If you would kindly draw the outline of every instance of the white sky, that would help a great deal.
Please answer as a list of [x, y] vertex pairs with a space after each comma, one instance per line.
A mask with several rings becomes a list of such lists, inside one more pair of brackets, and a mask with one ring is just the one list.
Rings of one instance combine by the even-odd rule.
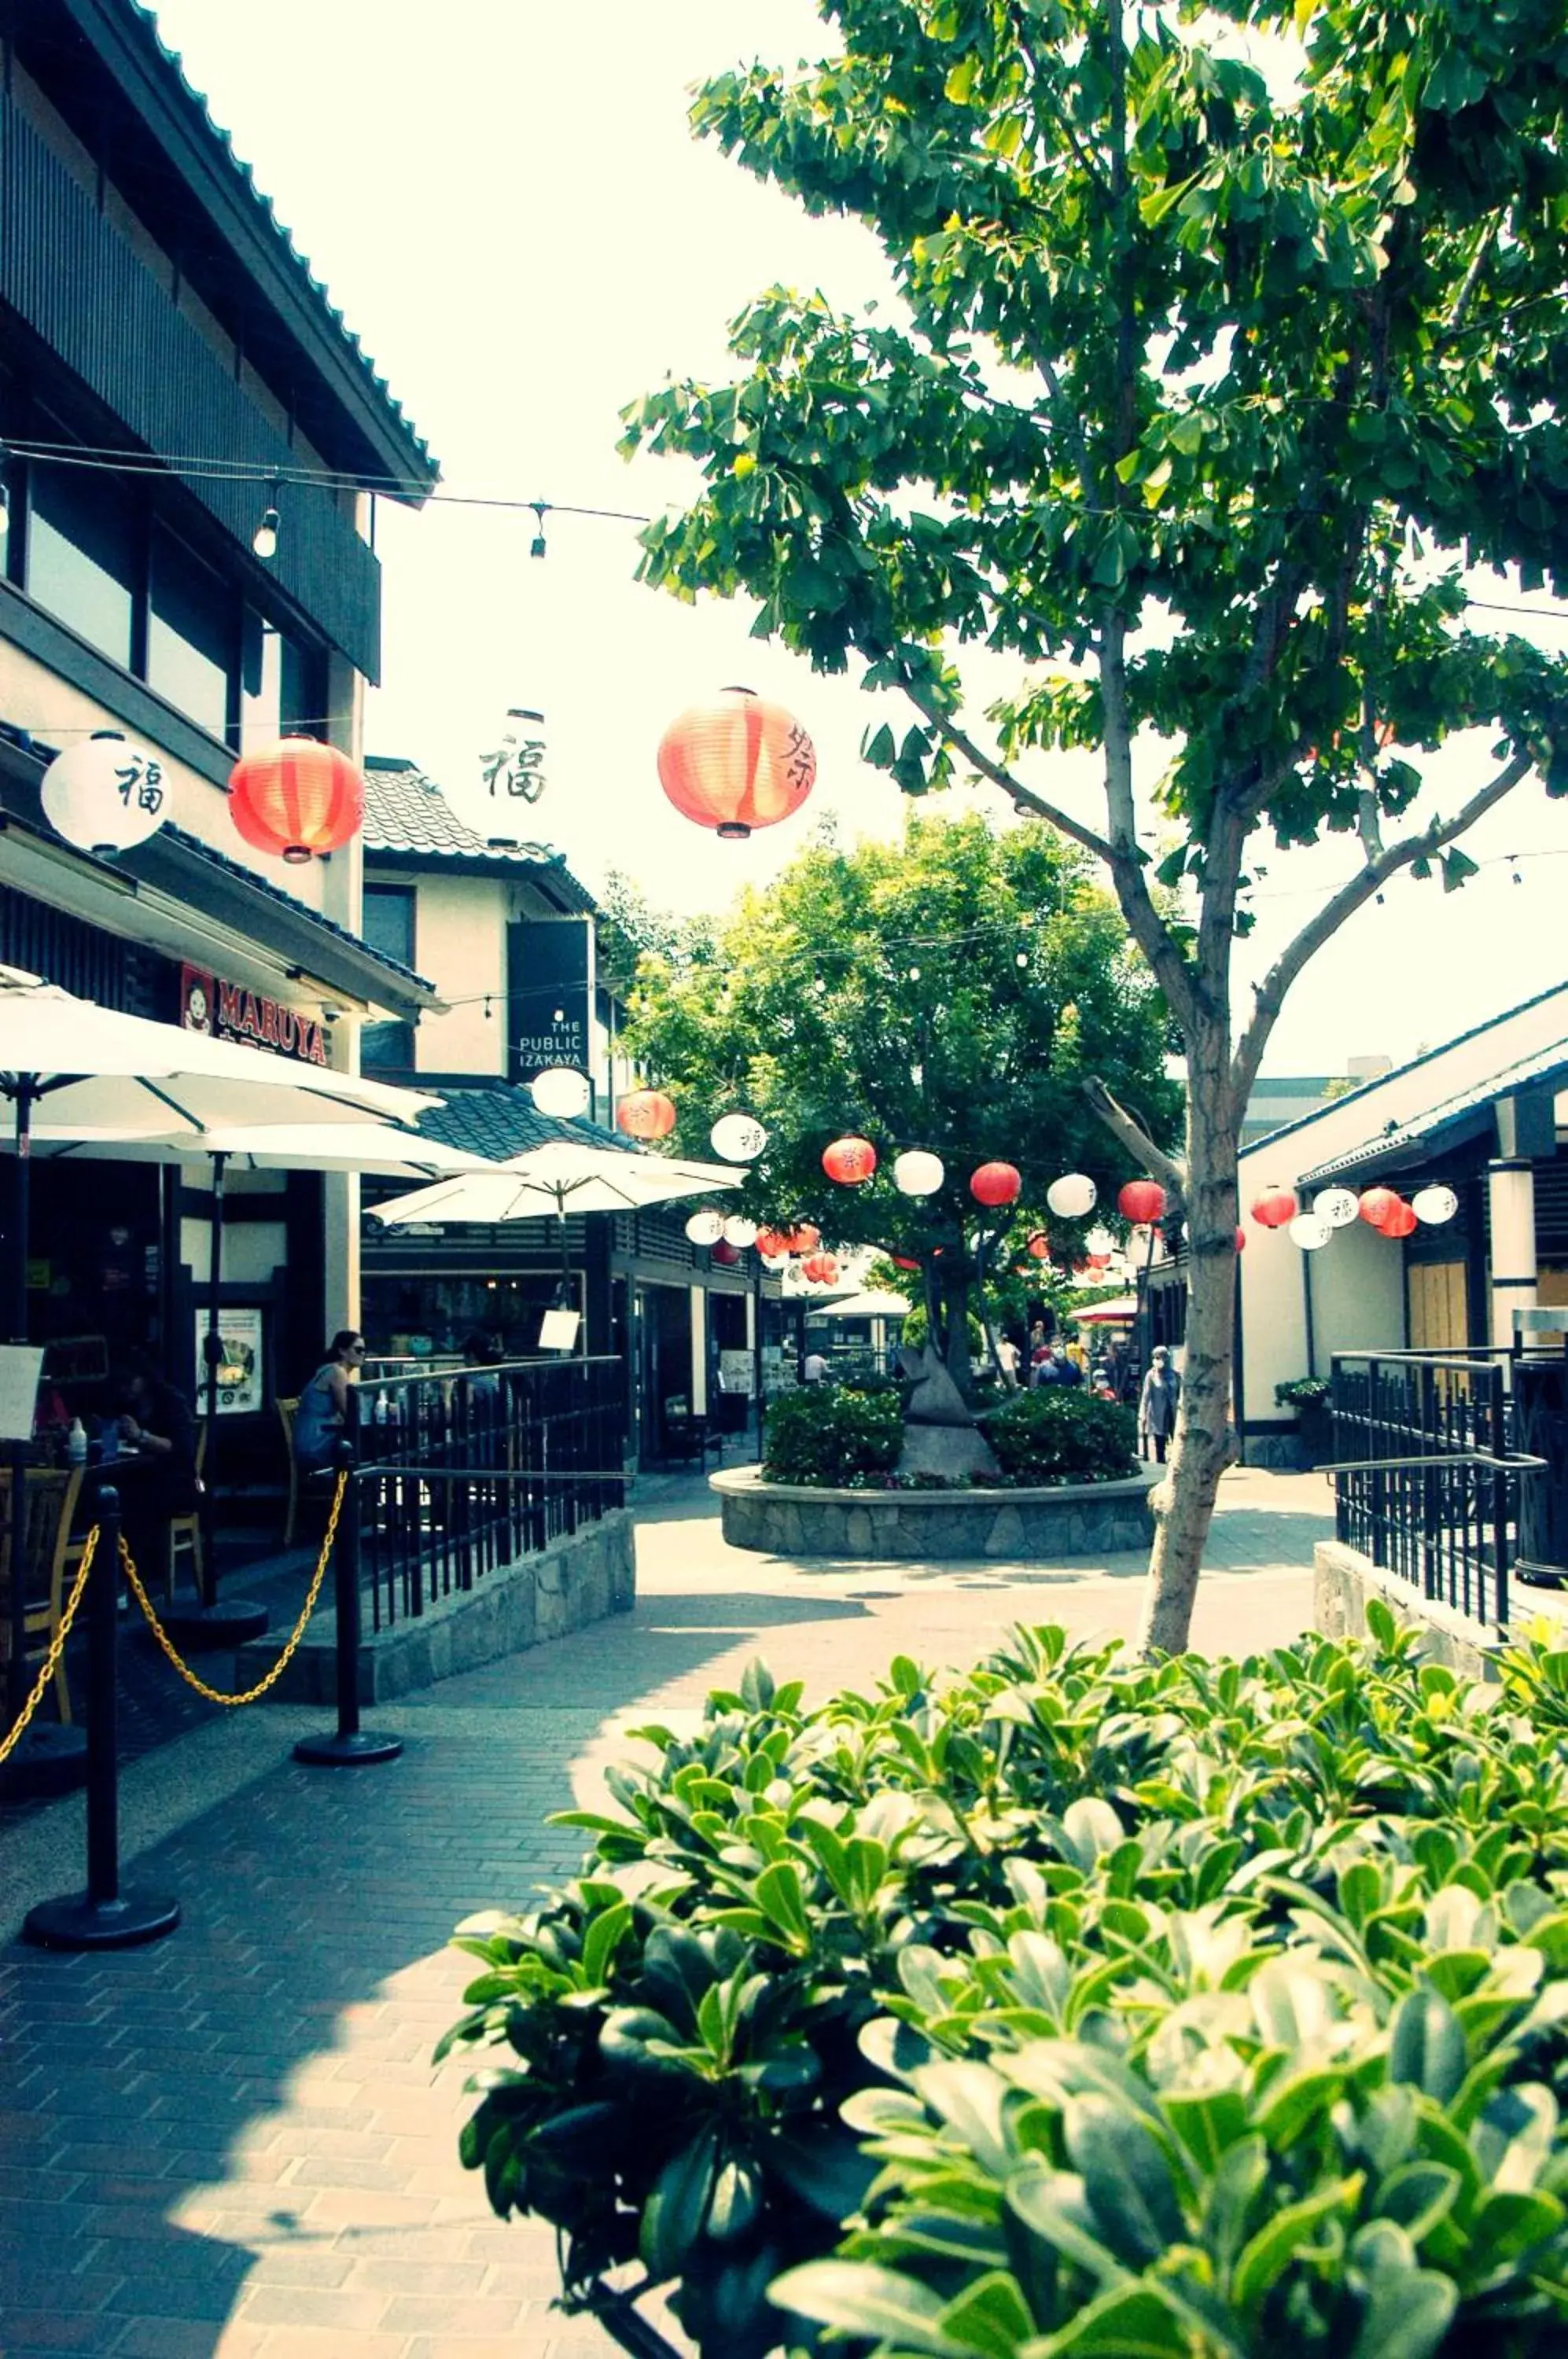
[[[817, 222], [691, 137], [684, 119], [690, 85], [746, 56], [791, 63], [825, 37], [808, 0], [604, 0], [592, 14], [531, 0], [451, 0], [435, 14], [402, 0], [158, 0], [158, 27], [442, 465], [444, 489], [646, 512], [688, 497], [692, 476], [677, 462], [617, 458], [618, 408], [671, 375], [727, 375], [724, 324], [768, 283], [817, 286], [846, 307], [886, 290], [879, 250], [856, 225]], [[830, 808], [845, 836], [896, 833], [905, 809], [892, 783], [857, 760], [862, 729], [884, 713], [848, 679], [821, 680], [779, 647], [749, 639], [750, 609], [708, 602], [694, 610], [634, 584], [634, 527], [584, 517], [550, 517], [548, 559], [531, 562], [532, 515], [432, 505], [415, 516], [382, 505], [377, 533], [385, 573], [384, 687], [371, 698], [366, 750], [416, 759], [482, 832], [550, 840], [592, 886], [611, 864], [634, 875], [658, 907], [723, 908], [741, 884], [768, 880]], [[1339, 1071], [1349, 1055], [1382, 1049], [1401, 1058], [1563, 978], [1568, 810], [1526, 787], [1466, 842], [1484, 870], [1461, 895], [1405, 882], [1340, 935], [1297, 985], [1266, 1061], [1270, 1071]], [[819, 787], [801, 817], [741, 844], [721, 843], [677, 816], [658, 788], [653, 754], [666, 722], [686, 704], [739, 680], [795, 710], [819, 748]], [[1354, 863], [1345, 844], [1271, 857], [1246, 972], [1255, 973]], [[543, 709], [550, 740], [549, 790], [535, 808], [485, 795], [477, 766], [512, 704]], [[1450, 753], [1443, 765], [1443, 808], [1488, 773], [1486, 741]], [[1049, 785], [1088, 819], [1097, 809], [1092, 767], [1058, 764]], [[1513, 624], [1568, 648], [1568, 623]], [[878, 700], [897, 727], [905, 708]]]

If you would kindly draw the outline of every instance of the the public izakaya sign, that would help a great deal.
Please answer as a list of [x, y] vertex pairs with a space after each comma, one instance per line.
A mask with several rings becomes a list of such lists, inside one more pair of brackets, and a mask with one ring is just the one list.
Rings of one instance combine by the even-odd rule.
[[325, 1028], [321, 1022], [267, 996], [187, 963], [181, 968], [180, 1020], [184, 1028], [244, 1043], [322, 1068], [329, 1064]]
[[589, 1073], [592, 1044], [593, 943], [591, 921], [584, 917], [524, 920], [508, 926], [507, 1010], [508, 1014], [508, 1079], [519, 1083], [551, 1067], [567, 1067]]

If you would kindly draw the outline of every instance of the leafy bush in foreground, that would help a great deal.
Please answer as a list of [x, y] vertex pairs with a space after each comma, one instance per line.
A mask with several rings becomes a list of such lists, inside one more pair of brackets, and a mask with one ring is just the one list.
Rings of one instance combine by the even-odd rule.
[[777, 1397], [767, 1408], [764, 1478], [774, 1482], [834, 1488], [858, 1476], [873, 1476], [895, 1468], [902, 1447], [904, 1418], [901, 1397], [896, 1387], [866, 1392], [844, 1386], [814, 1383]]
[[1516, 1648], [1500, 1700], [1427, 1664], [1377, 1606], [1375, 1645], [1312, 1640], [1241, 1663], [1135, 1663], [1031, 1631], [970, 1673], [931, 1680], [903, 1658], [876, 1696], [840, 1695], [812, 1712], [755, 1666], [739, 1694], [715, 1694], [697, 1736], [649, 1729], [653, 1766], [611, 1773], [619, 1816], [566, 1813], [595, 1839], [583, 1878], [528, 1915], [464, 1930], [483, 1969], [444, 2046], [496, 2049], [462, 2145], [499, 2212], [532, 2211], [561, 2227], [568, 2301], [675, 2282], [678, 2314], [708, 2359], [820, 2349], [958, 2359], [1546, 2359], [1568, 2340], [1568, 2143], [1558, 2113], [1568, 2082], [1568, 1656]]

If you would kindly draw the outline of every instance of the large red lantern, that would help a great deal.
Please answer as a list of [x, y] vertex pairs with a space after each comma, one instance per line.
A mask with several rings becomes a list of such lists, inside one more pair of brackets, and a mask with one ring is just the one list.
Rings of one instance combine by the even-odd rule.
[[1382, 1234], [1391, 1239], [1400, 1240], [1413, 1234], [1419, 1224], [1417, 1216], [1411, 1205], [1396, 1195], [1392, 1207], [1378, 1225]]
[[812, 1253], [821, 1243], [821, 1232], [815, 1225], [808, 1222], [797, 1224], [789, 1235], [790, 1249], [797, 1255], [804, 1256]]
[[726, 688], [717, 701], [684, 711], [668, 728], [658, 749], [657, 765], [662, 788], [674, 806], [697, 824], [713, 829], [721, 838], [744, 839], [754, 831], [789, 818], [809, 796], [816, 777], [816, 757], [810, 737], [789, 713], [744, 688]]
[[1004, 1161], [992, 1161], [978, 1167], [972, 1175], [969, 1183], [971, 1193], [979, 1203], [989, 1208], [999, 1208], [1015, 1201], [1021, 1191], [1021, 1178], [1018, 1169]]
[[867, 1139], [855, 1136], [846, 1136], [832, 1143], [824, 1151], [822, 1158], [822, 1168], [829, 1178], [842, 1185], [858, 1185], [869, 1180], [877, 1169], [877, 1158], [875, 1147]]
[[811, 1283], [830, 1284], [836, 1280], [838, 1274], [838, 1264], [835, 1256], [826, 1253], [811, 1253], [801, 1263], [801, 1273]]
[[1286, 1226], [1297, 1214], [1300, 1208], [1295, 1193], [1288, 1190], [1275, 1188], [1268, 1190], [1252, 1203], [1250, 1210], [1253, 1220], [1265, 1228], [1277, 1229]]
[[789, 1234], [768, 1227], [759, 1229], [755, 1241], [757, 1252], [766, 1259], [778, 1259], [788, 1256], [791, 1249], [791, 1238]]
[[1375, 1229], [1381, 1229], [1399, 1200], [1395, 1190], [1380, 1186], [1364, 1191], [1359, 1197], [1357, 1209], [1360, 1218]]
[[1118, 1212], [1128, 1222], [1138, 1226], [1149, 1225], [1160, 1218], [1165, 1209], [1166, 1196], [1164, 1190], [1151, 1180], [1133, 1180], [1121, 1187], [1116, 1199]]
[[677, 1110], [672, 1101], [664, 1093], [656, 1090], [645, 1089], [629, 1093], [620, 1100], [616, 1112], [616, 1125], [626, 1136], [645, 1140], [664, 1138], [673, 1131], [677, 1119]]
[[364, 822], [365, 786], [361, 773], [344, 753], [311, 738], [288, 737], [241, 758], [232, 770], [229, 782], [231, 817], [239, 834], [256, 848], [296, 864], [337, 849], [351, 842]]

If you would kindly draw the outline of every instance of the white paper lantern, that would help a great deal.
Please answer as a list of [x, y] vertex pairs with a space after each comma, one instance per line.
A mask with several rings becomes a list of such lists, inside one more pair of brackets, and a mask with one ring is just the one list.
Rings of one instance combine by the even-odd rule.
[[710, 1138], [713, 1150], [724, 1160], [735, 1162], [751, 1162], [761, 1154], [768, 1142], [768, 1132], [756, 1118], [748, 1114], [736, 1113], [724, 1115], [711, 1126]]
[[107, 856], [134, 847], [155, 833], [169, 812], [169, 789], [159, 757], [116, 732], [100, 732], [57, 757], [48, 767], [40, 786], [44, 814], [57, 832], [79, 849]]
[[714, 1211], [702, 1211], [692, 1214], [685, 1223], [685, 1234], [691, 1243], [703, 1247], [720, 1242], [724, 1231], [724, 1218]]
[[1446, 1186], [1435, 1185], [1420, 1189], [1410, 1201], [1419, 1222], [1431, 1225], [1440, 1225], [1454, 1218], [1458, 1209], [1458, 1200], [1454, 1191]]
[[1093, 1210], [1097, 1201], [1096, 1184], [1085, 1174], [1070, 1173], [1058, 1178], [1047, 1189], [1047, 1202], [1051, 1211], [1064, 1219], [1083, 1217]]
[[591, 1087], [587, 1077], [575, 1068], [553, 1067], [543, 1071], [534, 1078], [530, 1085], [534, 1103], [539, 1114], [559, 1118], [572, 1118], [583, 1114], [591, 1101]]
[[723, 1220], [722, 1232], [724, 1241], [738, 1248], [747, 1248], [755, 1243], [758, 1232], [757, 1223], [745, 1216], [730, 1216]]
[[941, 1189], [945, 1180], [945, 1168], [940, 1157], [923, 1150], [910, 1150], [899, 1154], [892, 1164], [895, 1187], [907, 1197], [917, 1198], [932, 1195]]
[[1349, 1189], [1332, 1187], [1316, 1193], [1312, 1207], [1312, 1213], [1326, 1223], [1332, 1230], [1348, 1226], [1358, 1218], [1359, 1201], [1357, 1195]]
[[1302, 1251], [1312, 1251], [1327, 1245], [1334, 1233], [1332, 1224], [1315, 1210], [1297, 1214], [1288, 1224], [1288, 1233], [1291, 1241]]
[[1107, 1230], [1103, 1227], [1097, 1226], [1087, 1234], [1085, 1240], [1085, 1250], [1091, 1256], [1110, 1257], [1117, 1252], [1119, 1241]]

